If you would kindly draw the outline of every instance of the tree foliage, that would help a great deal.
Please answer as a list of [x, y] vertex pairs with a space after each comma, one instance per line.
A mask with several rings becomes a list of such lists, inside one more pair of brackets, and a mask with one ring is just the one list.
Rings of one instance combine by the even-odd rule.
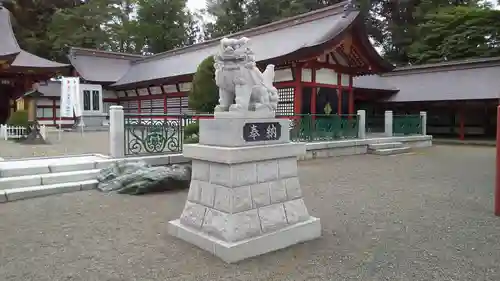
[[500, 55], [500, 11], [482, 7], [473, 7], [459, 6], [457, 7], [447, 7], [439, 9], [434, 12], [425, 16], [425, 22], [421, 24], [417, 27], [418, 35], [419, 40], [410, 45], [410, 49], [409, 56], [415, 63], [419, 64], [477, 57], [488, 57]]
[[117, 28], [113, 21], [114, 18], [119, 17], [120, 11], [117, 5], [120, 4], [119, 0], [93, 0], [72, 8], [60, 9], [53, 15], [52, 20], [48, 27], [48, 37], [54, 48], [55, 56], [60, 60], [64, 59], [68, 46], [76, 46], [88, 48], [100, 48], [108, 49], [109, 45], [110, 34]]
[[482, 4], [477, 0], [413, 0], [399, 1], [377, 0], [372, 5], [372, 11], [376, 17], [372, 17], [374, 24], [380, 29], [380, 34], [374, 36], [376, 43], [382, 50], [384, 57], [388, 60], [397, 65], [405, 65], [415, 63], [410, 56], [410, 46], [416, 41], [420, 40], [420, 34], [418, 31], [418, 26], [426, 22], [426, 15], [434, 13], [438, 9], [449, 7], [466, 6], [475, 7]]
[[205, 24], [205, 38], [214, 38], [240, 31], [247, 27], [247, 19], [246, 0], [207, 0], [207, 7], [206, 11], [211, 17], [215, 19], [215, 22], [209, 22]]
[[60, 61], [67, 61], [67, 52], [69, 46], [96, 48], [111, 51], [134, 53], [154, 53], [161, 52], [191, 44], [198, 40], [199, 33], [198, 26], [198, 20], [186, 7], [187, 0], [21, 0], [14, 1], [6, 6], [13, 14], [15, 23], [15, 30], [16, 36], [22, 48], [37, 55]]
[[133, 18], [133, 14], [135, 13], [138, 6], [137, 0], [123, 0], [114, 6], [120, 10], [112, 17], [112, 21], [109, 25], [107, 32], [109, 36], [105, 43], [104, 49], [120, 52], [131, 53], [142, 53], [145, 44], [143, 36], [140, 36], [140, 32], [138, 28], [137, 21]]
[[[185, 46], [201, 40], [200, 27], [203, 27], [204, 38], [215, 38], [335, 4], [342, 0], [207, 0], [207, 7], [202, 15], [189, 11], [186, 7], [187, 0], [13, 0], [5, 6], [13, 13], [16, 36], [22, 48], [37, 55], [64, 62], [67, 54], [67, 47], [72, 46], [102, 49], [112, 51], [146, 54], [157, 53]], [[367, 29], [376, 46], [389, 61], [397, 65], [403, 65], [475, 57], [480, 57], [497, 55], [498, 13], [481, 0], [356, 0], [365, 16]]]
[[137, 17], [137, 32], [139, 37], [142, 37], [142, 41], [146, 47], [146, 52], [151, 53], [158, 53], [188, 45], [195, 43], [199, 32], [195, 21], [191, 12], [187, 10], [186, 5], [187, 0], [138, 0]]
[[51, 40], [49, 40], [48, 27], [50, 24], [53, 16], [57, 10], [75, 7], [81, 5], [81, 0], [43, 0], [37, 1], [33, 0], [15, 1], [13, 0], [4, 2], [4, 6], [12, 13], [14, 29], [16, 36], [21, 48], [44, 57], [51, 58], [53, 48]]
[[201, 62], [193, 78], [192, 88], [189, 94], [189, 107], [193, 109], [199, 113], [209, 113], [213, 112], [214, 108], [218, 102], [218, 88], [215, 82], [214, 56], [209, 56]]

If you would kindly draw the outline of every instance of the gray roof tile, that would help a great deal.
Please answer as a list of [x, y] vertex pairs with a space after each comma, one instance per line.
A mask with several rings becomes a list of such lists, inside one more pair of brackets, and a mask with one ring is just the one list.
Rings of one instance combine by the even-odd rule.
[[12, 29], [11, 18], [10, 12], [4, 7], [0, 6], [0, 34], [1, 38], [0, 41], [0, 60], [8, 57], [12, 58], [21, 51]]
[[71, 63], [77, 71], [81, 77], [88, 81], [108, 83], [115, 82], [121, 78], [129, 69], [132, 61], [142, 58], [144, 56], [136, 55], [103, 51], [75, 47], [71, 47], [69, 57]]
[[496, 99], [500, 97], [500, 64], [494, 65], [490, 64], [481, 66], [477, 65], [472, 67], [434, 68], [433, 71], [417, 71], [419, 68], [413, 71], [397, 71], [383, 76], [382, 79], [387, 83], [401, 90], [389, 99], [389, 101], [396, 102], [425, 101], [467, 100], [476, 99]]
[[376, 89], [380, 90], [397, 91], [398, 89], [392, 85], [390, 84], [378, 75], [364, 75], [366, 76], [362, 76], [354, 77], [353, 84], [354, 88], [367, 89]]
[[[345, 18], [343, 10], [345, 2], [333, 6], [296, 17], [287, 19], [231, 35], [227, 37], [241, 37], [245, 36], [251, 39], [250, 46], [255, 53], [257, 62], [280, 57], [292, 53], [300, 49], [316, 46], [331, 40], [348, 27], [359, 15], [358, 11], [350, 12]], [[207, 57], [216, 53], [219, 46], [219, 38], [210, 41], [155, 55], [133, 62], [128, 72], [112, 86], [120, 86], [140, 82], [192, 74], [196, 71], [197, 66]]]
[[27, 52], [23, 50], [21, 50], [21, 52], [17, 55], [15, 59], [11, 65], [11, 67], [16, 67], [39, 68], [63, 68], [70, 67], [68, 66], [70, 65], [66, 64], [59, 63], [42, 58]]
[[16, 72], [21, 71], [24, 68], [54, 69], [69, 68], [69, 65], [55, 62], [39, 57], [23, 50], [19, 46], [12, 29], [11, 18], [10, 20], [11, 15], [8, 10], [0, 5], [0, 60], [7, 60], [10, 67], [5, 71], [12, 71], [13, 68]]

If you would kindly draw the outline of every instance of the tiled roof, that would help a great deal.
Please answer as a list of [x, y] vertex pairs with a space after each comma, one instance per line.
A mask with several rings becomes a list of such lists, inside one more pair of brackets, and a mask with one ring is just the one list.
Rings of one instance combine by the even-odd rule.
[[[123, 89], [129, 85], [141, 83], [146, 84], [153, 81], [194, 74], [199, 64], [207, 57], [216, 53], [218, 49], [221, 37], [197, 44], [146, 57], [129, 56], [123, 54], [89, 50], [85, 53], [71, 52], [70, 58], [73, 65], [84, 79], [91, 81], [102, 82], [117, 82], [111, 85]], [[348, 1], [311, 12], [282, 20], [226, 36], [230, 38], [237, 38], [245, 36], [251, 39], [250, 46], [255, 53], [257, 61], [265, 61], [276, 59], [321, 47], [326, 48], [326, 44], [337, 38], [341, 38], [343, 32], [347, 31], [355, 26], [364, 33], [362, 15], [356, 10], [344, 12], [344, 7]], [[373, 48], [365, 33], [361, 42], [372, 62], [376, 69], [392, 70], [393, 66], [383, 60]]]
[[103, 51], [81, 48], [73, 47], [70, 49], [69, 58], [71, 63], [82, 78], [88, 81], [106, 83], [113, 83], [120, 79], [129, 69], [132, 61], [142, 58], [144, 56], [136, 55]]
[[12, 29], [11, 18], [10, 12], [0, 4], [0, 37], [1, 35], [0, 44], [0, 60], [12, 61], [13, 59], [21, 50], [15, 37]]
[[6, 60], [9, 67], [5, 68], [7, 72], [11, 71], [22, 72], [29, 70], [42, 70], [46, 69], [50, 71], [58, 70], [66, 68], [69, 69], [69, 65], [55, 62], [39, 57], [23, 50], [19, 46], [12, 29], [11, 18], [10, 12], [5, 8], [0, 5], [0, 60]]

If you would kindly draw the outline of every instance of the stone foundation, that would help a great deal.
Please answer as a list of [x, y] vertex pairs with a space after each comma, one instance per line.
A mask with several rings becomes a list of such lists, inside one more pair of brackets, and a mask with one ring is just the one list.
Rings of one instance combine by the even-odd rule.
[[[209, 123], [205, 128], [216, 128], [219, 136], [229, 135], [229, 131], [224, 132], [224, 127], [220, 125], [221, 119], [200, 120], [200, 144], [184, 145], [184, 156], [192, 159], [192, 180], [186, 204], [179, 220], [169, 222], [169, 232], [173, 235], [205, 249], [227, 262], [234, 262], [289, 246], [296, 243], [316, 238], [321, 235], [321, 228], [319, 219], [310, 216], [302, 196], [297, 168], [297, 156], [305, 153], [305, 144], [288, 142], [288, 127], [286, 127], [286, 136], [265, 144], [259, 143], [252, 146], [242, 143], [240, 147], [205, 145], [204, 135], [217, 133], [208, 129], [201, 130], [205, 123]], [[238, 129], [242, 130], [245, 120], [235, 120], [230, 127], [233, 132], [232, 140], [242, 136]], [[277, 119], [268, 119], [261, 122], [282, 122]], [[216, 141], [212, 134], [209, 143]], [[242, 138], [234, 141], [243, 142]], [[254, 119], [246, 122], [256, 122]], [[227, 143], [227, 139], [220, 142]]]

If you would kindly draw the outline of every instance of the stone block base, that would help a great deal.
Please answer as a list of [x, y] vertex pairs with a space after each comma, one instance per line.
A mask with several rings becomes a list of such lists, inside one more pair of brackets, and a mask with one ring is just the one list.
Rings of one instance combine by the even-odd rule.
[[170, 221], [168, 225], [168, 231], [170, 235], [181, 239], [211, 253], [220, 258], [227, 263], [234, 263], [248, 258], [257, 256], [288, 247], [295, 244], [315, 239], [321, 237], [321, 228], [320, 219], [310, 216], [308, 220], [288, 226], [279, 230], [248, 239], [232, 243], [223, 241], [208, 235], [198, 230], [188, 227], [181, 223], [179, 219]]

